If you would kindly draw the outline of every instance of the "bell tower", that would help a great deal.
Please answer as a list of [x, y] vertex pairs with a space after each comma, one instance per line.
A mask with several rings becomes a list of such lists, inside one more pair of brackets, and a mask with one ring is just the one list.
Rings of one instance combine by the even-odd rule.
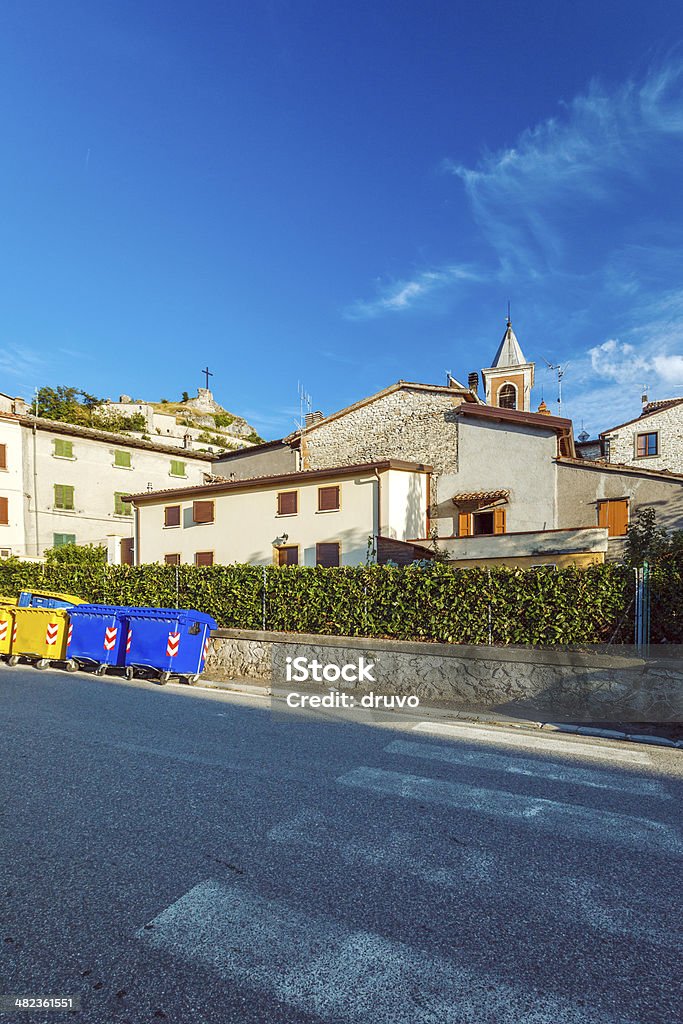
[[530, 411], [531, 390], [534, 383], [534, 363], [526, 362], [508, 315], [506, 329], [495, 356], [491, 367], [482, 369], [482, 376], [487, 404], [494, 406], [522, 411]]

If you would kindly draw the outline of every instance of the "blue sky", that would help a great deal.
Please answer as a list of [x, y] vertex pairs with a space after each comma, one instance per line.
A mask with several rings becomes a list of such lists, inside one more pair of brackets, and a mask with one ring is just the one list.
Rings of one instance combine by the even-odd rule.
[[334, 2], [118, 0], [92, 2], [5, 0], [0, 9], [0, 106], [3, 128], [0, 167], [0, 390], [27, 396], [40, 384], [72, 384], [101, 395], [175, 399], [199, 386], [208, 359], [216, 398], [270, 438], [291, 431], [298, 413], [297, 382], [329, 413], [400, 378], [439, 383], [489, 364], [503, 331], [508, 299], [524, 355], [538, 363], [534, 399], [555, 408], [556, 388], [543, 360], [567, 363], [563, 410], [591, 433], [638, 414], [643, 383], [652, 398], [683, 394], [683, 70], [683, 5], [659, 0], [611, 2]]

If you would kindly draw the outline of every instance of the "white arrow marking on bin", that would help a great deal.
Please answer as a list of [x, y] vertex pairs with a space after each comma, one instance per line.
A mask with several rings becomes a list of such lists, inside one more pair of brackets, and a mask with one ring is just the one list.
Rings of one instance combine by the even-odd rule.
[[174, 657], [178, 654], [180, 639], [180, 632], [170, 632], [168, 635], [168, 640], [166, 652], [166, 655], [170, 657]]
[[59, 623], [51, 622], [47, 624], [46, 637], [46, 645], [52, 645], [56, 644], [59, 630]]
[[115, 646], [118, 631], [117, 627], [107, 627], [105, 631], [104, 644], [104, 649], [111, 652]]

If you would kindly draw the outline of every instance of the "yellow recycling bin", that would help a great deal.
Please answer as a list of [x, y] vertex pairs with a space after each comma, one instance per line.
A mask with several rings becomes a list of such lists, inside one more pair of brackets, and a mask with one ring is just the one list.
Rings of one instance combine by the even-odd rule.
[[0, 603], [0, 655], [5, 655], [10, 654], [12, 641], [14, 622], [14, 607]]
[[11, 610], [14, 618], [14, 625], [11, 650], [10, 664], [17, 664], [21, 656], [36, 660], [36, 668], [47, 668], [51, 661], [62, 661], [67, 659], [67, 651], [69, 619], [67, 609], [59, 608], [34, 608], [18, 607]]

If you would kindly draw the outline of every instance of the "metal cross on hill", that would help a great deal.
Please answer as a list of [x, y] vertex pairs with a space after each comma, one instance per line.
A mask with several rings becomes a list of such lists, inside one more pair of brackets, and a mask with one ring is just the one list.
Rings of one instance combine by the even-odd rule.
[[209, 390], [209, 377], [215, 375], [208, 369], [208, 365], [207, 368], [203, 369], [201, 372], [205, 374], [206, 380], [206, 390]]

